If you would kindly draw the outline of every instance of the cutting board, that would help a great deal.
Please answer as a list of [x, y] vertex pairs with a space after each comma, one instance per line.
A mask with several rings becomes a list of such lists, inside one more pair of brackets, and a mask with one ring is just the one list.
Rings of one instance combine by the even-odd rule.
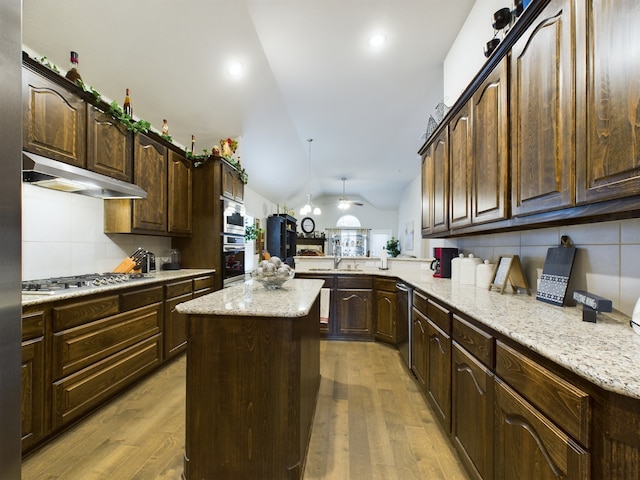
[[537, 300], [561, 306], [565, 304], [566, 293], [576, 252], [576, 247], [570, 246], [558, 246], [560, 247], [549, 248], [547, 254], [544, 265], [539, 287], [536, 296]]

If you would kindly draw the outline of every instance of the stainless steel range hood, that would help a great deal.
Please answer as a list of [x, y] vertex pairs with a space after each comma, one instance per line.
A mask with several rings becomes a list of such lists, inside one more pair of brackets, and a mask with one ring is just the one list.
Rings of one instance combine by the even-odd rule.
[[77, 193], [94, 197], [106, 199], [141, 198], [147, 198], [147, 193], [137, 185], [129, 183], [67, 164], [29, 152], [23, 151], [23, 182], [31, 183], [40, 186], [66, 192]]

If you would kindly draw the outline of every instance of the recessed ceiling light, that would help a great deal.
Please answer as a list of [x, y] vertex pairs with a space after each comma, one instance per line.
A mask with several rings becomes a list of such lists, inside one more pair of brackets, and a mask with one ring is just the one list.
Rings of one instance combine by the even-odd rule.
[[386, 41], [386, 36], [382, 34], [373, 34], [369, 39], [369, 45], [372, 47], [376, 48], [382, 46]]
[[239, 62], [233, 62], [228, 66], [227, 70], [228, 74], [232, 76], [233, 77], [239, 77], [243, 74], [244, 70], [243, 65]]

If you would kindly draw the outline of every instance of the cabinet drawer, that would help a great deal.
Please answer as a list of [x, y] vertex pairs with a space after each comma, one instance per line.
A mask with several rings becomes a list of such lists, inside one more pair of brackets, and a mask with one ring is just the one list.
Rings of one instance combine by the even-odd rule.
[[487, 333], [472, 325], [455, 314], [453, 314], [453, 337], [455, 341], [471, 353], [487, 367], [492, 368], [494, 363], [495, 341], [493, 337]]
[[447, 308], [429, 299], [427, 302], [427, 315], [430, 320], [437, 325], [445, 332], [450, 335], [451, 331], [451, 311]]
[[45, 311], [34, 311], [32, 312], [25, 312], [22, 316], [22, 341], [33, 339], [44, 335]]
[[58, 333], [53, 336], [53, 378], [58, 379], [88, 366], [161, 331], [161, 315], [160, 310], [161, 302], [153, 305], [100, 320], [95, 322]]
[[337, 289], [367, 289], [371, 290], [373, 288], [373, 284], [372, 277], [368, 276], [337, 276]]
[[422, 292], [414, 288], [413, 295], [413, 306], [425, 316], [427, 316], [428, 312], [427, 301], [427, 295]]
[[374, 285], [376, 290], [381, 290], [391, 292], [396, 292], [396, 278], [391, 279], [375, 278]]
[[496, 374], [508, 383], [532, 404], [583, 445], [589, 447], [590, 440], [589, 435], [591, 413], [589, 395], [503, 343], [497, 341], [496, 354]]
[[53, 330], [56, 332], [68, 329], [119, 313], [119, 299], [118, 295], [115, 295], [92, 300], [80, 302], [53, 308]]
[[162, 286], [157, 286], [142, 290], [138, 290], [121, 294], [121, 310], [122, 312], [149, 305], [155, 303], [160, 302], [164, 299]]
[[166, 299], [171, 298], [182, 295], [192, 292], [193, 287], [193, 283], [191, 279], [185, 280], [168, 284], [165, 286], [166, 292]]
[[214, 283], [214, 276], [203, 276], [205, 277], [200, 277], [193, 279], [193, 292], [205, 289], [213, 289]]
[[160, 365], [162, 346], [162, 335], [157, 335], [124, 350], [53, 384], [53, 419], [54, 429], [73, 420], [100, 405], [109, 397], [122, 390], [136, 380]]

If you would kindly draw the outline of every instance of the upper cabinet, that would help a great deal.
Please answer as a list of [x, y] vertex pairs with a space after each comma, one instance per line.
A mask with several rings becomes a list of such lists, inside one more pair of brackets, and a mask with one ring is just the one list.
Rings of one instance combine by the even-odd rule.
[[575, 106], [573, 97], [575, 81], [573, 27], [575, 23], [573, 5], [573, 0], [552, 0], [512, 48], [511, 57], [511, 154], [512, 176], [512, 209], [515, 216], [547, 211], [573, 205], [575, 201], [574, 144]]
[[508, 198], [509, 190], [508, 173], [509, 169], [508, 132], [508, 105], [507, 58], [504, 58], [479, 87], [471, 98], [473, 175], [472, 194], [472, 223], [476, 224], [508, 218], [509, 206]]
[[50, 80], [39, 75], [27, 68], [23, 68], [23, 149], [30, 152], [80, 167], [86, 167], [86, 103], [75, 94]]
[[87, 105], [88, 118], [87, 141], [87, 168], [98, 173], [127, 182], [132, 182], [132, 157], [133, 139], [132, 135], [122, 124], [92, 105]]
[[[636, 0], [598, 2], [594, 0], [538, 0], [527, 7], [501, 43], [419, 152], [422, 157], [422, 236], [443, 237], [509, 229], [528, 228], [568, 222], [580, 223], [637, 216], [640, 210], [640, 57], [633, 54], [633, 46], [640, 43], [640, 10]], [[451, 192], [442, 205], [442, 194], [448, 187]], [[448, 216], [448, 222], [442, 222], [442, 213]]]
[[168, 232], [173, 234], [182, 235], [190, 235], [192, 232], [192, 202], [193, 164], [183, 156], [172, 150], [168, 151]]
[[640, 190], [640, 56], [637, 52], [637, 47], [640, 43], [640, 9], [636, 0], [599, 1], [592, 0], [581, 0], [577, 25], [578, 84], [577, 109], [579, 113], [577, 139], [577, 203], [605, 200], [637, 195]]
[[237, 170], [225, 161], [222, 159], [222, 195], [233, 200], [242, 203], [244, 198], [244, 184]]

